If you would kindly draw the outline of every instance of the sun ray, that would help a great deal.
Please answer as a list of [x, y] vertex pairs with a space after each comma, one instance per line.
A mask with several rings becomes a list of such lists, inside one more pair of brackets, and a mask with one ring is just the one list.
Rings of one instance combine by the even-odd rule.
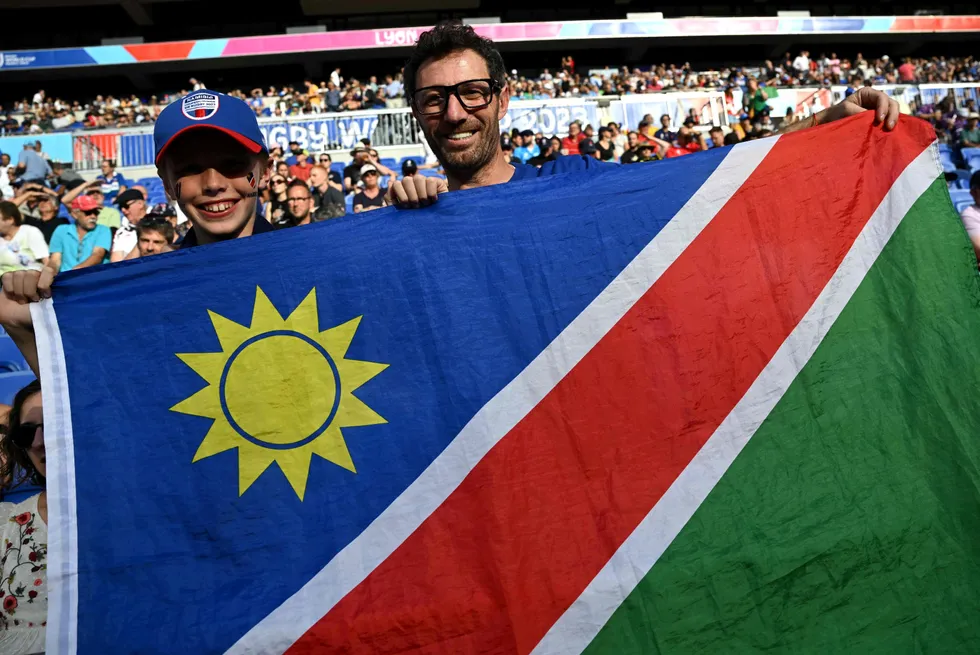
[[295, 310], [287, 317], [284, 324], [285, 328], [309, 335], [313, 335], [317, 334], [319, 329], [316, 298], [316, 292], [314, 287], [310, 292]]
[[222, 371], [227, 360], [227, 354], [223, 352], [216, 353], [195, 353], [177, 354], [176, 356], [210, 384], [215, 385], [219, 383]]
[[283, 329], [283, 320], [278, 311], [260, 287], [256, 287], [256, 298], [250, 328], [252, 334], [279, 329]]
[[342, 359], [335, 362], [340, 377], [342, 381], [343, 389], [349, 392], [355, 390], [376, 376], [388, 367], [388, 364], [367, 361]]
[[243, 342], [250, 336], [250, 329], [212, 311], [207, 310], [223, 353], [231, 353]]
[[354, 395], [348, 393], [344, 395], [334, 419], [333, 423], [339, 427], [356, 427], [373, 425], [386, 424], [387, 421]]
[[240, 446], [243, 440], [224, 419], [215, 420], [195, 454], [192, 463], [214, 455]]
[[277, 464], [289, 482], [291, 486], [301, 501], [304, 499], [309, 473], [311, 457], [313, 450], [312, 445], [306, 446], [277, 453], [276, 460]]
[[339, 427], [331, 426], [316, 440], [311, 445], [312, 452], [325, 459], [352, 472], [356, 472], [350, 453]]
[[182, 401], [170, 408], [170, 411], [196, 416], [216, 419], [221, 417], [220, 402], [218, 395], [218, 387], [214, 385], [209, 385]]
[[[351, 393], [386, 369], [387, 363], [344, 359], [361, 321], [360, 316], [320, 333], [316, 292], [314, 288], [284, 320], [263, 290], [257, 286], [250, 327], [245, 327], [212, 311], [208, 312], [222, 351], [178, 354], [178, 358], [209, 384], [172, 407], [170, 411], [214, 419], [192, 459], [192, 464], [224, 452], [237, 448], [239, 495], [243, 495], [274, 461], [301, 502], [309, 485], [312, 454], [338, 465], [335, 475], [357, 472], [342, 428], [385, 424], [385, 418]], [[339, 393], [336, 410], [331, 417], [334, 393]], [[339, 376], [339, 388], [335, 388], [335, 375]], [[311, 347], [311, 340], [323, 348]]]
[[340, 325], [322, 332], [315, 338], [335, 359], [339, 360], [344, 357], [353, 339], [362, 317], [358, 316]]
[[243, 494], [276, 459], [278, 451], [261, 447], [244, 440], [239, 443], [239, 496]]

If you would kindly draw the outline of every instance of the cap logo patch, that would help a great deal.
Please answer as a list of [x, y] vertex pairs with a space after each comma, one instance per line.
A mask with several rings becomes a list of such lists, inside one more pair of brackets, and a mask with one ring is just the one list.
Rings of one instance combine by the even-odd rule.
[[193, 120], [205, 120], [211, 118], [217, 111], [219, 107], [219, 96], [209, 93], [197, 93], [186, 97], [181, 102], [181, 111], [186, 118]]

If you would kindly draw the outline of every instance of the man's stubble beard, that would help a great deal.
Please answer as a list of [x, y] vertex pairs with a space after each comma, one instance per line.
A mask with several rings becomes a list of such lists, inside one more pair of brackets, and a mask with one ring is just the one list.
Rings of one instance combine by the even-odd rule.
[[480, 139], [476, 148], [472, 151], [447, 153], [442, 148], [435, 136], [429, 138], [429, 144], [446, 171], [455, 177], [468, 178], [491, 163], [496, 155], [497, 145], [500, 138], [499, 127], [494, 124], [482, 125], [479, 133]]

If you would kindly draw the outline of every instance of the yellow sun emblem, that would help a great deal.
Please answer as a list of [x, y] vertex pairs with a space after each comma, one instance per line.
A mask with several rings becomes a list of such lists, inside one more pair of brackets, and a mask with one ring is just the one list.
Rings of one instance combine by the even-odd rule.
[[208, 311], [221, 347], [221, 352], [176, 355], [209, 383], [207, 387], [172, 407], [172, 411], [215, 419], [194, 457], [194, 462], [236, 447], [239, 451], [239, 492], [240, 496], [275, 461], [300, 499], [304, 497], [313, 453], [352, 472], [356, 471], [341, 429], [387, 422], [351, 393], [386, 368], [386, 364], [344, 358], [360, 321], [360, 317], [319, 333], [315, 288], [285, 320], [261, 290], [257, 288], [251, 324], [247, 327]]

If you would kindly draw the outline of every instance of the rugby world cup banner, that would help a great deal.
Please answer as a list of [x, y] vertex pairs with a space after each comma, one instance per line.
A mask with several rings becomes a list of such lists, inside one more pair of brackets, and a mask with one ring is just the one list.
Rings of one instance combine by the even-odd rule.
[[379, 114], [368, 114], [353, 116], [346, 116], [341, 113], [311, 120], [301, 120], [294, 122], [261, 123], [260, 127], [267, 144], [271, 148], [277, 145], [285, 150], [290, 142], [298, 142], [303, 149], [314, 152], [337, 149], [350, 149], [363, 138], [371, 138], [378, 123]]
[[597, 128], [599, 118], [597, 104], [580, 99], [575, 101], [549, 100], [511, 100], [507, 114], [500, 122], [501, 132], [509, 131], [515, 128], [521, 131], [530, 130], [536, 133], [540, 132], [546, 136], [558, 135], [565, 136], [568, 132], [570, 123], [577, 120], [584, 126], [590, 124]]

